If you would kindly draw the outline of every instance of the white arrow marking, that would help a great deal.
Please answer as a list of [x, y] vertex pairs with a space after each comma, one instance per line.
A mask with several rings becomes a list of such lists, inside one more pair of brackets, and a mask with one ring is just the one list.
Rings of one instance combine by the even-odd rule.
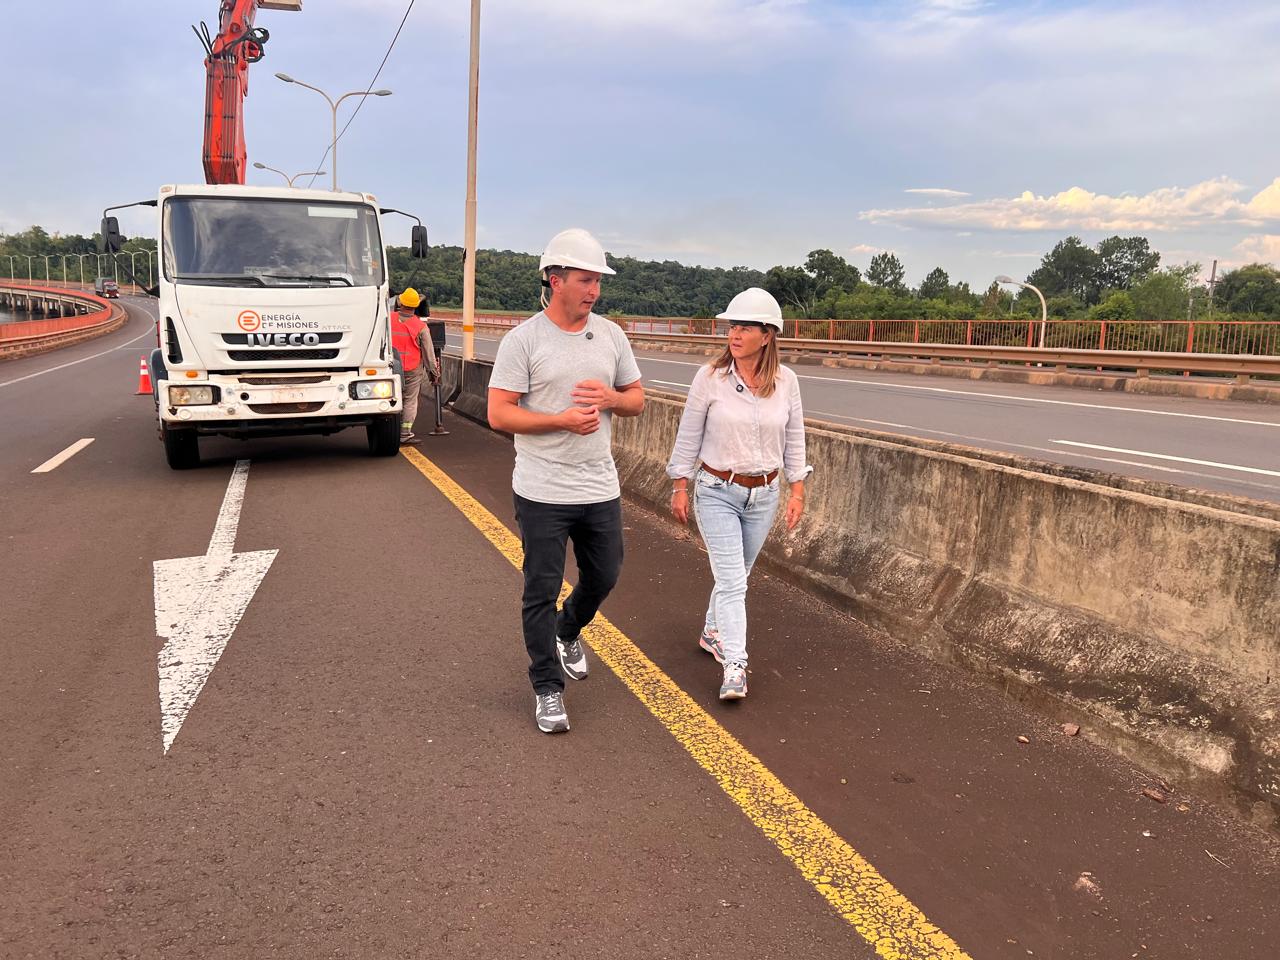
[[158, 655], [159, 692], [163, 746], [166, 754], [278, 551], [274, 549], [236, 554], [233, 550], [247, 479], [249, 460], [239, 460], [236, 464], [205, 556], [155, 561], [154, 566], [154, 596], [156, 632], [167, 641]]

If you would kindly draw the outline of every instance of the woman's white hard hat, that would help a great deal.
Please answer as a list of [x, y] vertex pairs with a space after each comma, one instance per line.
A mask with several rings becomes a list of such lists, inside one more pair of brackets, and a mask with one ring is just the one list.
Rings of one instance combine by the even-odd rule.
[[764, 289], [752, 287], [734, 296], [725, 311], [717, 315], [717, 319], [765, 324], [773, 327], [780, 333], [783, 329], [783, 320], [780, 306], [774, 297]]
[[543, 272], [552, 267], [561, 267], [585, 270], [605, 275], [614, 275], [615, 271], [608, 266], [604, 248], [586, 229], [570, 228], [555, 235], [548, 243], [541, 256], [539, 270]]

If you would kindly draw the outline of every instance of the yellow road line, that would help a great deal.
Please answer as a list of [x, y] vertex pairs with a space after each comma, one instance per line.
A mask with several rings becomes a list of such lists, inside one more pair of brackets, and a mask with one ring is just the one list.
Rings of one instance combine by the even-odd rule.
[[[613, 671], [754, 823], [851, 926], [886, 960], [968, 960], [968, 955], [801, 801], [779, 779], [646, 656], [626, 635], [600, 614], [582, 634], [601, 661]], [[507, 560], [520, 569], [523, 555], [520, 541], [506, 526], [418, 450], [406, 449], [401, 453], [484, 534]]]

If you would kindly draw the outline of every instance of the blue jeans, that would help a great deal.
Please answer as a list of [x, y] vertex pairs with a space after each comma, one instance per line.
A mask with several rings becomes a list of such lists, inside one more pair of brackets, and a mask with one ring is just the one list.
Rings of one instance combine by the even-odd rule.
[[725, 661], [747, 663], [746, 636], [746, 597], [748, 577], [775, 518], [779, 502], [779, 479], [760, 487], [748, 488], [726, 481], [699, 469], [694, 479], [693, 511], [708, 553], [715, 582], [707, 609], [704, 632], [717, 631], [723, 645]]

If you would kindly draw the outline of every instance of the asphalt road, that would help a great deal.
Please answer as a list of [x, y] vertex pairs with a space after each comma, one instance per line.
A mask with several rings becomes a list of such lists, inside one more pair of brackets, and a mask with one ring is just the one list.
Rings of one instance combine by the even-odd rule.
[[[1135, 396], [1070, 388], [966, 381], [880, 371], [844, 370], [797, 366], [807, 416], [882, 431], [954, 443], [1184, 486], [1280, 503], [1280, 407], [1255, 403]], [[646, 384], [683, 393], [702, 362], [699, 358], [640, 351], [637, 356]], [[476, 336], [476, 355], [490, 358], [496, 349], [496, 338]], [[449, 332], [449, 347], [460, 349], [461, 334]]]
[[[165, 468], [148, 398], [132, 395], [152, 324], [130, 299], [133, 322], [108, 338], [0, 366], [3, 599], [0, 626], [0, 958], [196, 957], [873, 958], [872, 945], [825, 898], [837, 881], [810, 877], [786, 856], [800, 838], [770, 828], [796, 811], [753, 808], [750, 764], [715, 766], [725, 743], [736, 743], [971, 958], [1272, 958], [1279, 933], [1280, 855], [1274, 842], [1181, 792], [1162, 805], [1141, 796], [1150, 779], [1101, 748], [947, 668], [931, 663], [760, 571], [751, 590], [752, 695], [739, 705], [719, 704], [715, 664], [694, 646], [710, 577], [698, 545], [669, 522], [628, 506], [626, 569], [603, 612], [659, 673], [720, 727], [694, 724], [701, 760], [663, 717], [668, 705], [648, 702], [592, 651], [592, 677], [567, 691], [573, 731], [553, 738], [535, 731], [520, 633], [519, 574], [470, 520], [482, 506], [511, 527], [508, 442], [448, 414], [449, 435], [421, 449], [461, 489], [446, 496], [409, 458], [370, 459], [362, 435], [205, 444], [202, 468], [178, 474]], [[162, 571], [206, 562], [222, 549], [227, 572], [245, 557], [268, 564], [219, 657], [163, 656], [184, 623], [214, 633], [229, 621], [212, 616], [237, 576], [197, 579], [198, 594]], [[165, 752], [162, 672], [202, 668], [211, 668]], [[893, 899], [880, 884], [842, 891], [861, 903]]]

